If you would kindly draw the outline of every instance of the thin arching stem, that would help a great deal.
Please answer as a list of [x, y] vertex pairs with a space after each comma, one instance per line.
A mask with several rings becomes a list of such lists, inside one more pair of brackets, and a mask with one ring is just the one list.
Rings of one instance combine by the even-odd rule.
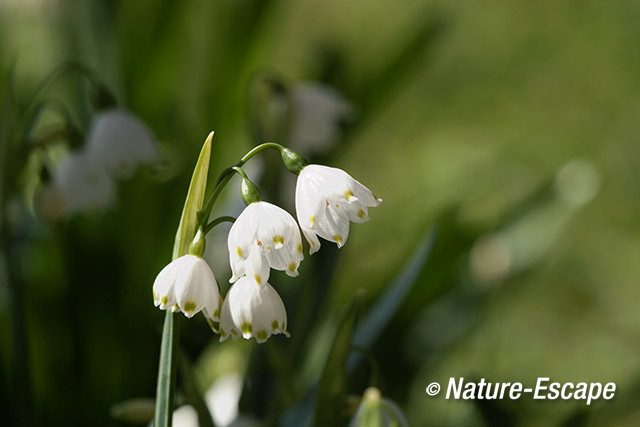
[[231, 178], [234, 172], [239, 172], [233, 169], [235, 168], [239, 168], [245, 164], [251, 158], [263, 150], [272, 148], [281, 151], [285, 148], [281, 145], [273, 142], [266, 142], [255, 147], [244, 155], [234, 166], [225, 169], [221, 174], [213, 191], [213, 192], [205, 204], [205, 206], [202, 211], [203, 213], [203, 218], [208, 219], [215, 203], [220, 194]]
[[210, 231], [216, 226], [224, 222], [228, 222], [232, 223], [235, 222], [235, 218], [231, 216], [223, 216], [215, 219], [209, 223], [204, 227], [204, 234], [206, 234]]

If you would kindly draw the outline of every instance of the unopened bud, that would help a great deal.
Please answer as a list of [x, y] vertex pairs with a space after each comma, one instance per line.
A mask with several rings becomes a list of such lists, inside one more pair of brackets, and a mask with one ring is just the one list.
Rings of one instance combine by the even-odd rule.
[[293, 173], [297, 175], [304, 167], [308, 165], [308, 162], [301, 156], [295, 152], [287, 148], [281, 149], [281, 154], [284, 165]]

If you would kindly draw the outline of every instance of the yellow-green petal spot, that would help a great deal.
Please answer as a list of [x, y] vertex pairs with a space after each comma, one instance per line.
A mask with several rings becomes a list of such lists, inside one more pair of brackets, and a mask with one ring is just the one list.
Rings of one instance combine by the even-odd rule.
[[247, 322], [246, 322], [242, 324], [241, 323], [240, 327], [243, 334], [251, 334], [252, 332], [252, 327], [251, 323]]
[[358, 217], [362, 219], [364, 219], [366, 216], [365, 212], [363, 211], [365, 210], [360, 209], [357, 214]]
[[225, 331], [222, 329], [221, 328], [220, 333], [220, 334], [223, 339], [226, 335]]
[[333, 240], [335, 240], [338, 244], [342, 244], [343, 240], [341, 236], [339, 235], [335, 235], [333, 236]]
[[255, 273], [254, 278], [257, 284], [261, 284], [262, 283], [262, 279], [260, 275], [256, 274]]
[[296, 268], [296, 264], [295, 262], [291, 262], [288, 266], [288, 270], [293, 273], [294, 272]]
[[345, 198], [348, 200], [355, 196], [354, 195], [352, 191], [348, 190], [343, 193]]
[[297, 248], [298, 253], [302, 253], [302, 245], [300, 242]]
[[274, 320], [271, 325], [271, 326], [273, 330], [277, 330], [278, 328], [278, 321], [276, 320]]
[[238, 257], [242, 257], [243, 256], [243, 252], [240, 246], [237, 246], [236, 251], [236, 252], [238, 256]]
[[167, 297], [166, 295], [161, 298], [161, 302], [163, 305], [167, 305], [168, 303], [168, 295]]
[[219, 309], [216, 309], [213, 314], [213, 317], [218, 318], [219, 318]]
[[232, 329], [231, 332], [232, 335], [234, 336], [238, 335], [238, 332], [234, 329]]
[[316, 222], [315, 216], [310, 216], [309, 219], [309, 224], [310, 226], [314, 226], [315, 224], [315, 220]]
[[153, 293], [153, 297], [154, 301], [157, 301], [158, 297], [157, 299], [157, 295], [154, 289], [152, 292]]
[[187, 301], [184, 305], [183, 311], [189, 313], [195, 311], [197, 305], [196, 302], [191, 301]]
[[279, 245], [277, 244], [283, 245], [284, 243], [284, 238], [281, 236], [274, 236], [273, 241], [275, 245]]
[[267, 338], [267, 333], [264, 329], [257, 332], [256, 336], [258, 340], [266, 340]]

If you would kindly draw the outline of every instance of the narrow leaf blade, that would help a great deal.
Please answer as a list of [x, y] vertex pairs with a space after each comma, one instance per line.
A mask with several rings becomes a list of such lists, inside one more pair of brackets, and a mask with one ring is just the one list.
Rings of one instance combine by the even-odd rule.
[[346, 363], [352, 344], [352, 336], [357, 320], [358, 312], [365, 292], [361, 289], [353, 298], [348, 308], [344, 313], [339, 324], [318, 388], [317, 394], [314, 426], [322, 426], [339, 425], [344, 402], [346, 382]]
[[202, 209], [204, 200], [211, 153], [212, 139], [215, 132], [211, 132], [206, 139], [202, 148], [194, 170], [185, 202], [179, 226], [177, 231], [174, 245], [172, 258], [175, 259], [188, 253], [189, 246], [196, 233], [196, 229], [198, 221], [198, 211]]

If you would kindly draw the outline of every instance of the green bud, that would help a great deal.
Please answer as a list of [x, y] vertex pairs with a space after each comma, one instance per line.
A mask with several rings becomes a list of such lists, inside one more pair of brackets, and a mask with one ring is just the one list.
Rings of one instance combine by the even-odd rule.
[[284, 165], [293, 173], [297, 175], [304, 167], [308, 165], [308, 162], [301, 156], [295, 152], [287, 148], [283, 148], [281, 151], [281, 154]]
[[262, 200], [260, 192], [256, 186], [247, 178], [243, 176], [241, 186], [241, 190], [242, 198], [245, 204], [248, 205], [254, 202], [258, 202]]
[[199, 227], [195, 236], [189, 247], [189, 254], [201, 257], [205, 253], [206, 240], [204, 231], [202, 227]]

